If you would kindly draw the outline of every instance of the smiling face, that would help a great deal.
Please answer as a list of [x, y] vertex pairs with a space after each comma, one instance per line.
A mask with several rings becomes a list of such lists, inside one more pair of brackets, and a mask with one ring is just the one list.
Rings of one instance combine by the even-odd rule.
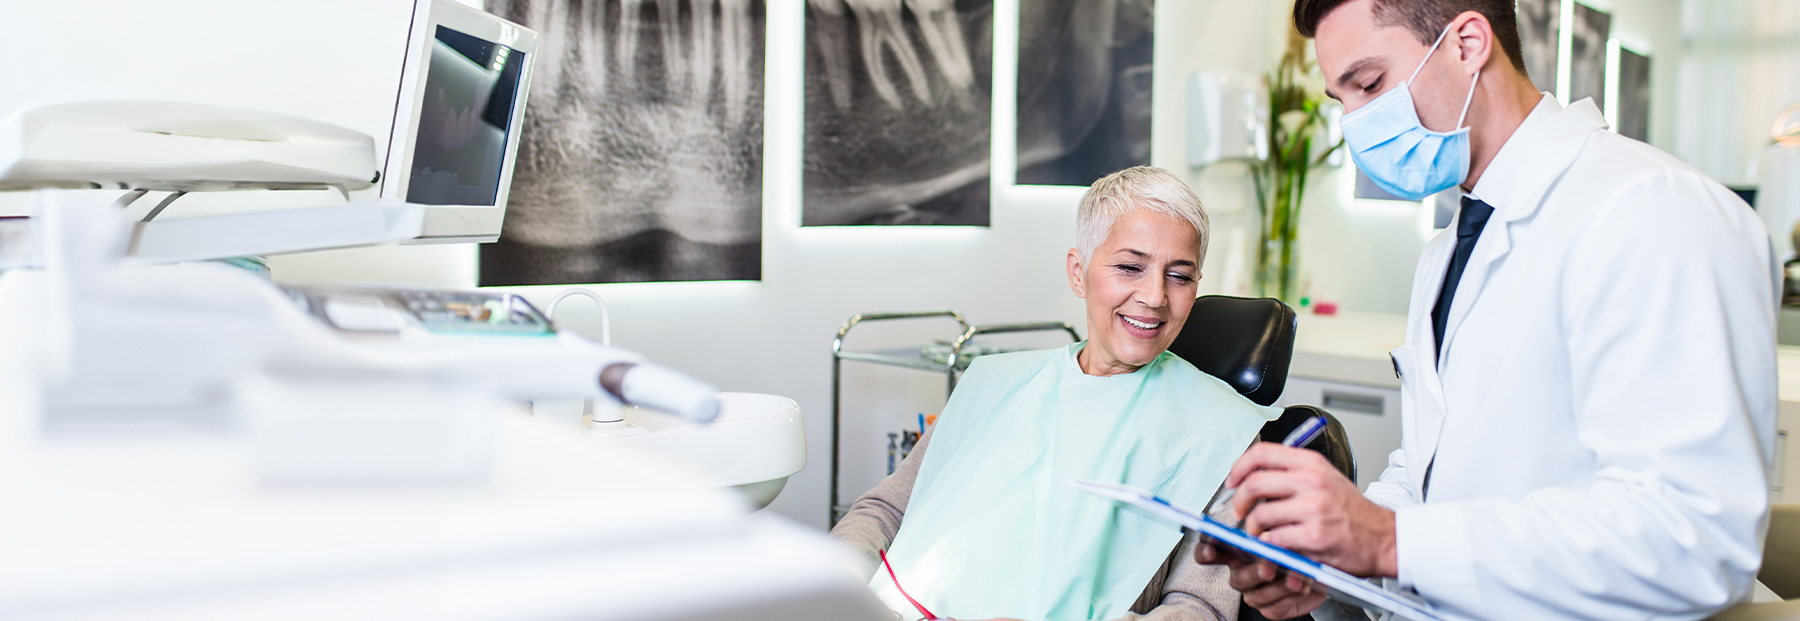
[[[1432, 45], [1422, 42], [1404, 26], [1384, 23], [1375, 16], [1373, 0], [1354, 0], [1338, 7], [1320, 21], [1314, 41], [1318, 66], [1325, 78], [1327, 95], [1343, 103], [1348, 115], [1406, 81], [1419, 69], [1418, 75], [1411, 86], [1411, 94], [1421, 122], [1427, 129], [1443, 132], [1454, 131], [1469, 91], [1473, 71], [1466, 71], [1461, 57], [1460, 38], [1453, 32], [1427, 60]], [[1451, 23], [1453, 28], [1468, 18], [1459, 18]]]
[[1139, 208], [1115, 220], [1104, 241], [1084, 264], [1079, 252], [1071, 248], [1066, 262], [1073, 293], [1086, 301], [1089, 341], [1078, 360], [1084, 373], [1101, 376], [1132, 372], [1152, 361], [1169, 347], [1185, 322], [1197, 296], [1200, 236], [1186, 220]]

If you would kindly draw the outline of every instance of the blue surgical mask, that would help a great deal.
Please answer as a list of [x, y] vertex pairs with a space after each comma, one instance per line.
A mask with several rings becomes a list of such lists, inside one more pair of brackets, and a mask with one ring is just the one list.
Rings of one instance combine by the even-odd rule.
[[1463, 125], [1480, 73], [1476, 73], [1456, 129], [1450, 132], [1435, 132], [1424, 127], [1418, 116], [1410, 91], [1413, 81], [1449, 32], [1448, 26], [1410, 78], [1342, 119], [1341, 125], [1345, 141], [1358, 168], [1386, 192], [1407, 200], [1418, 201], [1462, 183], [1469, 173], [1471, 147], [1468, 128]]

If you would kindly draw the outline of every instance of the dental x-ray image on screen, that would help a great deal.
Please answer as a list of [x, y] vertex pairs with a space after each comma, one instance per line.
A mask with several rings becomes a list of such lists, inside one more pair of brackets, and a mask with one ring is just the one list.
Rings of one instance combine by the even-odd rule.
[[1561, 0], [1517, 0], [1518, 23], [1522, 47], [1522, 55], [1529, 75], [1538, 91], [1556, 92]]
[[1018, 81], [1017, 184], [1085, 186], [1117, 170], [1150, 163], [1154, 0], [1020, 0], [1020, 31]]
[[1571, 27], [1570, 77], [1568, 101], [1575, 102], [1592, 97], [1595, 107], [1605, 110], [1607, 50], [1610, 33], [1611, 15], [1576, 2]]
[[435, 205], [495, 205], [507, 137], [525, 54], [443, 26], [437, 26], [433, 44], [406, 197], [407, 202]]
[[481, 285], [503, 285], [761, 279], [761, 259], [765, 5], [758, 0], [488, 0], [488, 10], [540, 32], [539, 46], [501, 241], [481, 248]]
[[993, 0], [806, 0], [805, 121], [802, 224], [808, 226], [857, 225], [988, 225], [989, 217]]

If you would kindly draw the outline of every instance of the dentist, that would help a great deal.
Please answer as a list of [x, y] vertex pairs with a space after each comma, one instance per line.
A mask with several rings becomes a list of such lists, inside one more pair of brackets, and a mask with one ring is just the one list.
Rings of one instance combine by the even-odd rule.
[[[1313, 40], [1329, 95], [1345, 104], [1344, 135], [1358, 167], [1390, 193], [1417, 200], [1460, 185], [1464, 198], [1455, 225], [1427, 245], [1416, 270], [1405, 344], [1391, 353], [1402, 382], [1403, 440], [1380, 479], [1364, 493], [1314, 453], [1261, 443], [1242, 456], [1227, 478], [1247, 531], [1357, 575], [1395, 579], [1450, 618], [1702, 618], [1746, 598], [1760, 564], [1776, 406], [1775, 315], [1780, 279], [1767, 235], [1752, 211], [1725, 188], [1662, 151], [1610, 132], [1591, 99], [1565, 106], [1534, 89], [1521, 60], [1514, 0], [1296, 0], [1293, 25]], [[1201, 545], [1198, 561], [1232, 565], [1231, 585], [1266, 616], [1285, 619], [1315, 610], [1326, 598], [1315, 586], [1263, 563], [1242, 563]]]

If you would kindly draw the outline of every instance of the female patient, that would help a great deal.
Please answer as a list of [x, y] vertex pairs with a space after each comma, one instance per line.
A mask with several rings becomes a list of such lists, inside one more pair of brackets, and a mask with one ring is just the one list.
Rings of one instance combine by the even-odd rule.
[[[1233, 619], [1239, 605], [1222, 569], [1197, 565], [1180, 528], [1069, 486], [1077, 478], [1137, 485], [1192, 508], [1204, 506], [1261, 426], [1280, 411], [1255, 405], [1223, 383], [1167, 352], [1193, 305], [1207, 240], [1207, 218], [1186, 184], [1161, 169], [1139, 166], [1096, 181], [1083, 198], [1078, 212], [1077, 248], [1069, 250], [1065, 266], [1074, 295], [1085, 300], [1089, 340], [1065, 348], [981, 357], [968, 369], [935, 426], [893, 475], [855, 502], [831, 535], [865, 554], [864, 571], [883, 602], [912, 619], [920, 616], [895, 585], [933, 614], [966, 619], [1000, 617], [1059, 621], [1077, 619]], [[885, 549], [893, 577], [877, 558]]]

